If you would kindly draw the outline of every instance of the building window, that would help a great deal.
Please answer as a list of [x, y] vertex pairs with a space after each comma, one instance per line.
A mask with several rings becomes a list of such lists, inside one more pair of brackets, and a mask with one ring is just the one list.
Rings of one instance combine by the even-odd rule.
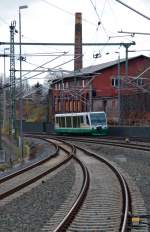
[[132, 82], [138, 86], [143, 86], [144, 84], [144, 80], [141, 78], [136, 78], [133, 80], [134, 81]]
[[144, 80], [140, 78], [139, 77], [136, 81], [136, 84], [139, 86], [144, 85]]
[[[119, 79], [117, 78], [113, 78], [112, 81], [112, 86], [115, 87], [119, 87]], [[121, 85], [121, 81], [120, 79], [120, 83]]]

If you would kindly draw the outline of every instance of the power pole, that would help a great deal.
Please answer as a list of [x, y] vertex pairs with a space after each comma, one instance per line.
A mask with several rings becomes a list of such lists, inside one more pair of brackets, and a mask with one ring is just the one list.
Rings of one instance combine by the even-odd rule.
[[11, 116], [10, 123], [11, 133], [15, 138], [16, 136], [16, 85], [15, 68], [15, 53], [14, 40], [14, 36], [16, 31], [15, 26], [16, 28], [16, 21], [12, 21], [11, 23], [10, 30], [10, 85], [11, 101]]
[[2, 80], [0, 80], [0, 88], [1, 86], [0, 92], [0, 153], [2, 149], [2, 136], [1, 135], [2, 135], [1, 131], [2, 127], [2, 103], [1, 105], [2, 101]]
[[[3, 129], [5, 129], [7, 120], [8, 118], [6, 113], [7, 109], [6, 98], [6, 90], [7, 89], [3, 88]], [[3, 83], [4, 87], [6, 83], [6, 57], [8, 57], [8, 55], [6, 55], [6, 50], [9, 50], [8, 46], [7, 48], [4, 48], [4, 70]]]
[[5, 158], [5, 151], [3, 150], [2, 141], [2, 111], [3, 113], [2, 107], [3, 97], [3, 93], [2, 78], [0, 81], [0, 162], [5, 162], [6, 161]]

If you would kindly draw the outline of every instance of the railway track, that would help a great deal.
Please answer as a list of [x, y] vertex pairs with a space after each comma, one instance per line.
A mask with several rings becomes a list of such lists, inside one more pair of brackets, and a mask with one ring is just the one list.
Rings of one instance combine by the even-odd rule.
[[[0, 192], [0, 199], [2, 199], [44, 176], [60, 166], [73, 158], [73, 162], [76, 170], [76, 179], [75, 184], [71, 191], [67, 200], [62, 204], [60, 208], [48, 222], [42, 227], [41, 231], [51, 231], [56, 232], [61, 231], [93, 231], [120, 231], [122, 232], [127, 231], [129, 219], [127, 214], [132, 211], [132, 206], [130, 194], [126, 181], [119, 171], [114, 167], [112, 163], [103, 158], [80, 147], [68, 143], [69, 139], [68, 137], [56, 137], [46, 137], [45, 140], [54, 143], [56, 147], [56, 150], [54, 156], [63, 152], [63, 159], [61, 156], [61, 163], [59, 158], [59, 162], [49, 168], [47, 164], [41, 167], [46, 161], [41, 161], [42, 164], [35, 164], [25, 169], [11, 175], [0, 180], [1, 188], [2, 192]], [[11, 181], [14, 185], [13, 177], [18, 184], [17, 178], [23, 180], [23, 178], [26, 180], [14, 188], [6, 191], [7, 193], [3, 192], [3, 189], [8, 189], [4, 186], [11, 186]], [[30, 172], [30, 171], [35, 174], [37, 172], [38, 174], [33, 177]], [[29, 180], [27, 176], [32, 177]], [[36, 138], [40, 136], [32, 136]], [[51, 163], [52, 159], [48, 162]]]
[[129, 139], [130, 140], [123, 139], [125, 140], [119, 139], [112, 139], [112, 137], [104, 138], [101, 137], [97, 138], [86, 137], [76, 136], [54, 136], [56, 135], [50, 136], [46, 135], [46, 137], [53, 138], [61, 139], [69, 141], [74, 141], [86, 143], [90, 143], [106, 145], [121, 147], [133, 149], [136, 149], [146, 151], [150, 151], [150, 143], [145, 140], [139, 141], [138, 139], [137, 141], [135, 140], [133, 141]]
[[[0, 200], [1, 200], [11, 195], [32, 184], [48, 174], [56, 169], [60, 166], [67, 162], [71, 157], [73, 150], [72, 151], [72, 146], [70, 146], [70, 151], [69, 151], [63, 147], [61, 147], [57, 145], [52, 141], [51, 140], [47, 140], [48, 142], [53, 144], [55, 147], [55, 151], [49, 156], [48, 157], [41, 160], [26, 167], [10, 174], [2, 178], [0, 178]], [[62, 153], [61, 149], [62, 151], [63, 149], [63, 154], [60, 159], [58, 156], [60, 152]]]
[[[113, 146], [125, 147], [126, 148], [135, 149], [139, 150], [148, 151], [150, 150], [149, 147], [150, 147], [149, 144], [143, 144], [144, 141], [141, 141], [143, 142], [136, 144], [138, 143], [134, 142], [130, 144], [126, 144], [126, 141], [121, 141], [121, 145], [118, 141], [112, 142], [107, 142], [107, 139], [106, 141], [102, 141], [102, 143], [100, 141], [100, 144], [110, 145]], [[129, 220], [131, 229], [133, 227], [134, 227], [138, 229], [138, 231], [143, 231], [143, 230], [140, 229], [136, 222], [136, 220], [138, 219], [134, 218], [134, 214], [132, 220], [132, 214], [130, 210], [130, 218]], [[137, 191], [137, 194], [133, 192], [134, 190], [134, 188], [131, 188], [132, 193], [132, 197], [129, 198], [133, 198], [134, 202], [134, 203], [139, 201], [139, 197], [140, 197], [139, 193]], [[82, 138], [78, 138], [78, 141], [80, 142], [89, 142], [89, 139]], [[75, 141], [74, 136], [73, 138], [69, 138], [65, 136], [63, 137], [61, 135], [61, 139], [62, 138], [66, 138], [64, 139], [68, 141], [68, 140]], [[76, 230], [74, 229], [70, 231], [81, 231], [85, 231], [85, 228], [80, 230], [78, 230], [79, 228]], [[95, 139], [90, 140], [90, 142], [95, 144]], [[130, 207], [132, 205], [131, 201], [130, 203]], [[145, 229], [144, 231], [148, 231], [145, 227]], [[134, 209], [135, 209], [135, 205], [134, 204]], [[142, 212], [145, 212], [144, 208], [143, 209], [144, 211]], [[138, 210], [138, 206], [136, 206], [137, 208]], [[92, 231], [94, 231], [94, 230], [92, 228]], [[98, 229], [95, 231], [99, 231]], [[107, 228], [106, 230], [103, 231], [107, 231]], [[116, 231], [118, 230], [114, 230], [115, 232]], [[145, 223], [147, 223], [146, 220]], [[120, 232], [121, 230], [121, 229], [119, 230]], [[98, 143], [99, 145], [99, 140]], [[129, 179], [128, 181], [130, 182]], [[113, 230], [109, 230], [112, 231], [113, 231]], [[131, 221], [133, 220], [133, 222]], [[135, 223], [135, 227], [134, 224]], [[140, 227], [142, 227], [141, 225]], [[135, 219], [135, 222], [134, 221]], [[133, 230], [134, 232], [134, 229]], [[135, 230], [136, 232], [136, 229]]]
[[[43, 227], [42, 231], [87, 231], [126, 231], [128, 224], [128, 211], [131, 210], [130, 205], [130, 200], [129, 194], [125, 180], [112, 164], [103, 158], [89, 152], [76, 146], [76, 154], [74, 158], [77, 163], [81, 166], [80, 171], [80, 181], [76, 184], [82, 186], [82, 188], [78, 190], [78, 197], [73, 201], [70, 210], [67, 204], [72, 198], [73, 192], [67, 201], [48, 223]], [[61, 218], [63, 218], [56, 228], [54, 223], [54, 221], [56, 225]], [[82, 176], [83, 183], [81, 183], [81, 168], [83, 177]]]

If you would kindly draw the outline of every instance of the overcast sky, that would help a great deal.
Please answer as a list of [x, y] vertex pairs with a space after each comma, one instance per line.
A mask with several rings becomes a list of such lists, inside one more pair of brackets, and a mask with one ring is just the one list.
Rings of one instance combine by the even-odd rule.
[[[18, 18], [19, 6], [28, 5], [28, 9], [21, 9], [22, 23], [22, 42], [74, 42], [74, 34], [75, 12], [82, 12], [82, 18], [83, 42], [98, 43], [119, 42], [130, 42], [135, 41], [136, 45], [129, 48], [129, 50], [150, 50], [150, 35], [135, 35], [134, 37], [128, 36], [122, 36], [125, 34], [117, 33], [119, 31], [143, 32], [150, 33], [150, 20], [147, 19], [137, 14], [121, 4], [114, 0], [47, 0], [1, 0], [0, 7], [0, 41], [4, 41], [9, 42], [10, 38], [9, 26], [12, 20], [16, 20], [16, 29], [18, 29]], [[125, 51], [123, 47], [119, 48], [119, 46], [98, 46], [96, 47], [84, 47], [83, 52], [83, 63], [84, 67], [112, 60], [117, 59], [116, 51], [120, 51], [121, 58], [125, 55]], [[74, 51], [72, 47], [68, 47], [36, 46], [32, 47], [22, 46], [22, 53], [29, 53], [33, 52], [35, 53], [68, 52], [68, 56], [60, 58], [46, 65], [46, 67], [53, 68], [58, 65], [58, 68], [73, 70], [73, 53]], [[150, 0], [121, 0], [125, 3], [149, 17], [150, 7]], [[23, 63], [23, 69], [27, 68], [32, 69], [36, 67], [35, 65], [40, 65], [54, 58], [49, 56], [39, 58], [35, 57], [27, 56], [26, 59], [29, 64]], [[133, 56], [141, 54], [149, 55], [150, 51], [141, 52], [135, 53], [129, 53], [129, 56]], [[92, 58], [95, 53], [101, 53], [101, 58], [96, 59]], [[2, 57], [0, 63], [1, 67], [0, 73], [3, 73], [3, 58]], [[0, 46], [0, 53], [3, 53], [5, 47], [9, 46]], [[15, 41], [18, 41], [19, 34], [15, 34]], [[64, 62], [70, 62], [65, 65], [60, 65]], [[16, 58], [16, 67], [18, 67], [18, 62]], [[18, 48], [16, 46], [16, 53], [18, 52]], [[102, 23], [98, 26], [99, 20]], [[7, 66], [9, 60], [7, 58]], [[30, 62], [34, 65], [29, 65]], [[7, 72], [9, 73], [9, 67]]]

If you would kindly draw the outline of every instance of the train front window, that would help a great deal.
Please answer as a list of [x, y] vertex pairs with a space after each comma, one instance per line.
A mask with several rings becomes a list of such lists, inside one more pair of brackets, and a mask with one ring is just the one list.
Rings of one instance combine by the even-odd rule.
[[86, 122], [89, 126], [90, 122], [89, 124], [89, 119], [87, 115], [86, 116]]
[[91, 125], [104, 124], [106, 124], [106, 117], [104, 113], [90, 113], [91, 123]]

